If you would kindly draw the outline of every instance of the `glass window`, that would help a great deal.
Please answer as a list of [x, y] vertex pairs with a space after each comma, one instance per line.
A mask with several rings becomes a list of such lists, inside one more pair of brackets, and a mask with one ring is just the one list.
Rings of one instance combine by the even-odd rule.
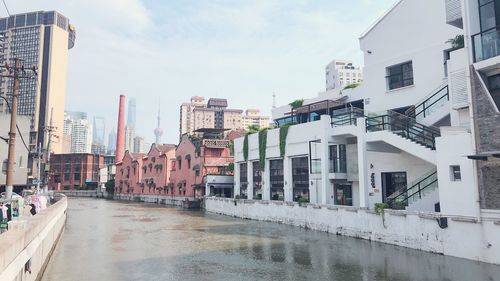
[[450, 169], [451, 181], [461, 181], [461, 173], [460, 166], [458, 165], [454, 165], [450, 166]]
[[413, 74], [412, 61], [392, 66], [387, 68], [386, 72], [388, 73], [386, 77], [388, 85], [388, 89], [390, 90], [399, 88], [413, 85]]
[[27, 26], [36, 25], [37, 15], [36, 13], [31, 13], [27, 15], [27, 19], [26, 24]]
[[487, 4], [480, 7], [480, 19], [481, 31], [484, 31], [495, 27], [496, 25], [495, 13], [494, 4], [495, 3], [491, 2]]
[[247, 199], [247, 192], [248, 180], [247, 167], [247, 163], [240, 163], [240, 198], [245, 199]]
[[270, 195], [271, 200], [278, 200], [283, 201], [284, 199], [284, 178], [283, 165], [283, 161], [282, 159], [278, 159], [276, 160], [270, 160], [269, 164], [270, 166], [270, 187], [271, 197]]
[[262, 173], [261, 173], [259, 161], [256, 161], [252, 162], [253, 182], [253, 199], [262, 199]]
[[308, 157], [301, 157], [297, 158], [292, 158], [292, 177], [293, 197], [293, 201], [297, 201], [301, 198], [305, 199], [309, 201], [309, 174], [308, 161]]
[[15, 21], [15, 26], [18, 27], [24, 27], [25, 25], [26, 15], [17, 15]]

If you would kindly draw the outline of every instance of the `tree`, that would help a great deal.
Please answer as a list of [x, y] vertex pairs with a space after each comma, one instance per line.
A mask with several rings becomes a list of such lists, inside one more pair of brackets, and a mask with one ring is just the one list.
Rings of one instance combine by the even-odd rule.
[[106, 192], [109, 194], [114, 194], [115, 184], [115, 180], [113, 179], [109, 180], [108, 180], [105, 185], [106, 188]]

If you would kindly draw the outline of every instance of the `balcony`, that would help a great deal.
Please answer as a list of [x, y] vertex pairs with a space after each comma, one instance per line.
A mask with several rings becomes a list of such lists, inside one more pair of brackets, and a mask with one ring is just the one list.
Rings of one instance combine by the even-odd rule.
[[479, 33], [472, 36], [474, 57], [474, 62], [477, 62], [489, 59], [500, 55], [500, 27], [495, 27], [493, 28]]
[[446, 23], [456, 27], [459, 28], [463, 29], [463, 20], [462, 15], [461, 0], [447, 0], [445, 1], [446, 9]]

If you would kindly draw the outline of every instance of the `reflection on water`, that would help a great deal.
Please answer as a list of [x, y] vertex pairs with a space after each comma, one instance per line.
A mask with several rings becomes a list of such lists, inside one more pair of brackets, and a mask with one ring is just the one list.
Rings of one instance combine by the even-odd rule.
[[66, 229], [56, 249], [42, 280], [249, 280], [435, 280], [500, 280], [500, 267], [361, 240], [312, 231], [276, 224], [237, 219], [215, 215], [149, 205], [87, 199], [69, 199], [68, 218]]

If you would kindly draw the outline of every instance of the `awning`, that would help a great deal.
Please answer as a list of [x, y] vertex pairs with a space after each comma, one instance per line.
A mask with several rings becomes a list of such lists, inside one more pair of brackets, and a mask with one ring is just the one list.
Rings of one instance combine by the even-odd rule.
[[344, 104], [348, 97], [347, 96], [343, 96], [336, 99], [325, 100], [309, 104], [303, 105], [292, 110], [293, 113], [307, 113], [320, 110], [324, 110]]
[[490, 157], [493, 158], [500, 158], [500, 151], [493, 151], [491, 152], [485, 152], [479, 153], [472, 155], [468, 155], [467, 158], [472, 160], [487, 161], [488, 161]]

